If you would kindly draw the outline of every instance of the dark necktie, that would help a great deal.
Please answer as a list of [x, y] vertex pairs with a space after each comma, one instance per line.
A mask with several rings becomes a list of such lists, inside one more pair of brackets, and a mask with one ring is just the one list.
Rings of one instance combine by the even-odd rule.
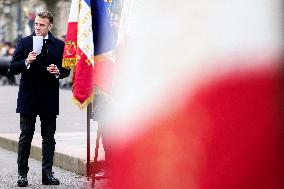
[[39, 65], [46, 66], [47, 62], [48, 50], [48, 41], [47, 39], [43, 39], [43, 44], [40, 56], [40, 60], [41, 64]]
[[43, 39], [43, 45], [42, 50], [43, 54], [47, 54], [48, 52], [48, 39]]

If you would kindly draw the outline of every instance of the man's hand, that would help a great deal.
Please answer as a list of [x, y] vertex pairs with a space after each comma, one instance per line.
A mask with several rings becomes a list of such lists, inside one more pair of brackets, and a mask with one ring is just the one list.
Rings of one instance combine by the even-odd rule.
[[51, 64], [47, 67], [47, 71], [51, 73], [52, 74], [59, 75], [59, 70], [55, 64]]
[[27, 59], [26, 58], [26, 62], [27, 64], [31, 64], [36, 58], [37, 54], [36, 53], [32, 51], [33, 52], [30, 52]]

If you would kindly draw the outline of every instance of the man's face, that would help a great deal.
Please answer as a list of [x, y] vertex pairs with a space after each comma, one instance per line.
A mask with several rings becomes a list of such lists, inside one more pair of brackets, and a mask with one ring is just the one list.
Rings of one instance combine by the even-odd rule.
[[35, 28], [35, 33], [37, 36], [41, 36], [45, 37], [48, 33], [48, 31], [52, 28], [52, 24], [50, 23], [49, 19], [45, 18], [42, 18], [38, 16], [36, 16], [35, 19], [34, 30]]

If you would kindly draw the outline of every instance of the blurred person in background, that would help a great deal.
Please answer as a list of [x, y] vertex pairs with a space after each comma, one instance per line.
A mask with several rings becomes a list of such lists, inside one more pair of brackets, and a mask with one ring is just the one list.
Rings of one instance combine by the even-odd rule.
[[33, 31], [35, 16], [37, 15], [33, 12], [30, 12], [28, 15], [28, 24], [31, 31]]
[[15, 76], [10, 75], [8, 72], [8, 70], [13, 53], [14, 53], [15, 47], [12, 43], [8, 42], [5, 42], [0, 48], [1, 53], [0, 60], [0, 76], [1, 74], [0, 81], [1, 85], [5, 85], [7, 84], [12, 85], [16, 84], [15, 80]]
[[9, 47], [9, 43], [5, 42], [1, 44], [0, 47], [0, 56], [6, 56], [8, 52]]

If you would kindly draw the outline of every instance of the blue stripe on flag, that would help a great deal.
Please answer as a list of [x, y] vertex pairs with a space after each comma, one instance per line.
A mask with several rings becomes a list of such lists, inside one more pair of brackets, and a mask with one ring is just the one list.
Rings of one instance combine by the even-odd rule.
[[94, 55], [99, 55], [111, 50], [115, 47], [116, 41], [115, 33], [111, 25], [111, 23], [110, 16], [108, 15], [104, 0], [95, 0], [91, 1], [92, 21], [93, 36], [94, 48]]
[[84, 0], [86, 4], [90, 7], [91, 5], [90, 4], [90, 0]]

